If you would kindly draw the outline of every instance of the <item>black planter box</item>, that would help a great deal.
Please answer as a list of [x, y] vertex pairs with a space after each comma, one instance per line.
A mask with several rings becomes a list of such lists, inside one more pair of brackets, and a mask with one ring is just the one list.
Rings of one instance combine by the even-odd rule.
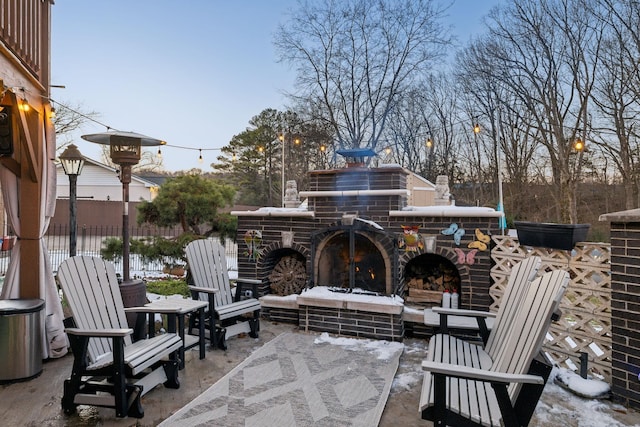
[[585, 241], [590, 225], [591, 224], [567, 224], [545, 223], [526, 222], [514, 221], [517, 232], [519, 241], [521, 245], [566, 250], [572, 250], [576, 243]]

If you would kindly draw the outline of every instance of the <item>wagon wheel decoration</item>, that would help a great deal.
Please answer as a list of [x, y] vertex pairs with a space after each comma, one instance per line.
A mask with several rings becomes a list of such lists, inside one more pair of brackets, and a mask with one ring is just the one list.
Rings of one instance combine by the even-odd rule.
[[283, 296], [300, 293], [306, 285], [306, 270], [304, 262], [294, 256], [282, 256], [270, 274], [269, 277], [272, 292]]

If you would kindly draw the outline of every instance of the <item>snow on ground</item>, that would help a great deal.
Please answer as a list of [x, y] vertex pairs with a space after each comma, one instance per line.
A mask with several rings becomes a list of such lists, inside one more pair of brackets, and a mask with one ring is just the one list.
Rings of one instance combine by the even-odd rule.
[[[561, 372], [561, 368], [554, 368], [544, 390], [543, 395], [536, 409], [534, 417], [543, 425], [557, 425], [560, 420], [564, 423], [581, 427], [618, 427], [633, 426], [640, 427], [640, 418], [633, 424], [622, 423], [614, 418], [615, 411], [624, 414], [628, 411], [621, 405], [612, 403], [610, 400], [582, 398], [558, 385], [553, 381], [558, 374], [571, 377], [575, 375], [580, 378], [576, 373]], [[577, 387], [582, 391], [592, 392], [600, 389], [601, 384], [591, 384], [580, 383]]]
[[314, 344], [328, 343], [333, 345], [337, 345], [343, 347], [347, 350], [357, 351], [364, 348], [368, 351], [376, 354], [379, 360], [388, 360], [398, 351], [404, 349], [404, 344], [397, 342], [393, 342], [382, 340], [366, 339], [337, 337], [333, 337], [325, 332], [314, 340]]
[[553, 372], [554, 380], [558, 385], [563, 386], [579, 396], [587, 398], [600, 398], [609, 394], [611, 388], [609, 384], [601, 380], [590, 378], [583, 378], [575, 372], [565, 368], [556, 368]]
[[[593, 399], [581, 397], [554, 383], [554, 379], [558, 376], [573, 380], [580, 375], [562, 368], [553, 368], [551, 375], [536, 409], [531, 425], [537, 427], [558, 426], [581, 427], [640, 427], [640, 418], [636, 421], [634, 417], [636, 413], [605, 399]], [[384, 341], [366, 340], [357, 338], [335, 337], [323, 332], [316, 340], [315, 343], [328, 342], [334, 345], [339, 345], [356, 350], [358, 345], [367, 345], [372, 342], [371, 346], [384, 349], [386, 344], [402, 345], [404, 350], [397, 373], [392, 384], [392, 400], [394, 394], [414, 392], [418, 393], [421, 387], [423, 374], [421, 363], [425, 356], [428, 349], [428, 340], [414, 339], [405, 339], [403, 344]], [[577, 381], [575, 387], [582, 393], [592, 393], [597, 394], [601, 389], [603, 381], [595, 380]]]

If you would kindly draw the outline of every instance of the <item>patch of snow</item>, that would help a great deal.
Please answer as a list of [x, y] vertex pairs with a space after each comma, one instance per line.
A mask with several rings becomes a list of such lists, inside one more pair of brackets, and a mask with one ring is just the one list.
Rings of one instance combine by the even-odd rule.
[[[588, 400], [574, 395], [554, 383], [550, 378], [545, 387], [543, 395], [545, 401], [540, 401], [536, 408], [534, 418], [538, 421], [537, 425], [559, 425], [559, 420], [567, 421], [570, 420], [570, 424], [565, 425], [584, 427], [624, 427], [629, 425], [619, 422], [611, 416], [611, 411], [612, 405], [599, 400]], [[553, 402], [551, 405], [544, 402]], [[639, 423], [634, 425], [638, 427]], [[552, 378], [554, 373], [552, 370]]]
[[[329, 287], [323, 286], [316, 286], [302, 291], [301, 296], [316, 298], [328, 299], [344, 301], [350, 301], [370, 303], [398, 306], [404, 305], [404, 300], [400, 297], [395, 295], [391, 296], [383, 296], [360, 294], [351, 292], [351, 293], [332, 292]], [[352, 291], [356, 292], [359, 290], [355, 289]]]
[[272, 213], [279, 212], [296, 212], [305, 211], [308, 209], [304, 208], [292, 208], [272, 207], [262, 207], [255, 210], [258, 212]]
[[373, 221], [364, 219], [362, 218], [356, 217], [355, 220], [365, 223], [372, 226], [373, 227], [380, 230], [384, 230], [384, 228], [380, 225]]
[[405, 306], [404, 311], [405, 313], [410, 314], [423, 315], [424, 313], [424, 309], [419, 309]]
[[328, 333], [324, 332], [319, 337], [314, 340], [314, 344], [328, 343], [332, 345], [336, 345], [344, 347], [348, 350], [357, 351], [363, 348], [373, 353], [376, 353], [379, 360], [388, 360], [399, 351], [403, 351], [404, 345], [401, 343], [382, 340], [361, 339], [357, 338], [331, 337]]
[[267, 299], [272, 298], [280, 300], [289, 300], [296, 301], [298, 296], [298, 294], [291, 294], [284, 296], [267, 294], [260, 298], [268, 297], [267, 298]]
[[552, 374], [554, 381], [559, 382], [577, 395], [587, 398], [597, 398], [608, 394], [610, 390], [610, 385], [603, 381], [592, 378], [583, 378], [575, 372], [565, 368], [554, 368]]
[[495, 209], [487, 207], [463, 206], [407, 206], [402, 209], [402, 211], [421, 212], [426, 214], [435, 213], [439, 213], [445, 209], [448, 211], [456, 211], [468, 213], [475, 213], [482, 214], [498, 212]]
[[395, 390], [399, 389], [410, 390], [412, 387], [420, 382], [423, 376], [422, 372], [411, 372], [399, 374], [394, 378], [392, 385], [392, 389]]

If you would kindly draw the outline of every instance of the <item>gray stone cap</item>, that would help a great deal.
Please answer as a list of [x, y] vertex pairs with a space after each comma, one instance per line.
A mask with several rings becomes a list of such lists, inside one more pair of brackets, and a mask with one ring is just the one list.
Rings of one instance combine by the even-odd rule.
[[640, 209], [632, 209], [628, 210], [610, 213], [599, 215], [599, 221], [607, 222], [640, 222]]

